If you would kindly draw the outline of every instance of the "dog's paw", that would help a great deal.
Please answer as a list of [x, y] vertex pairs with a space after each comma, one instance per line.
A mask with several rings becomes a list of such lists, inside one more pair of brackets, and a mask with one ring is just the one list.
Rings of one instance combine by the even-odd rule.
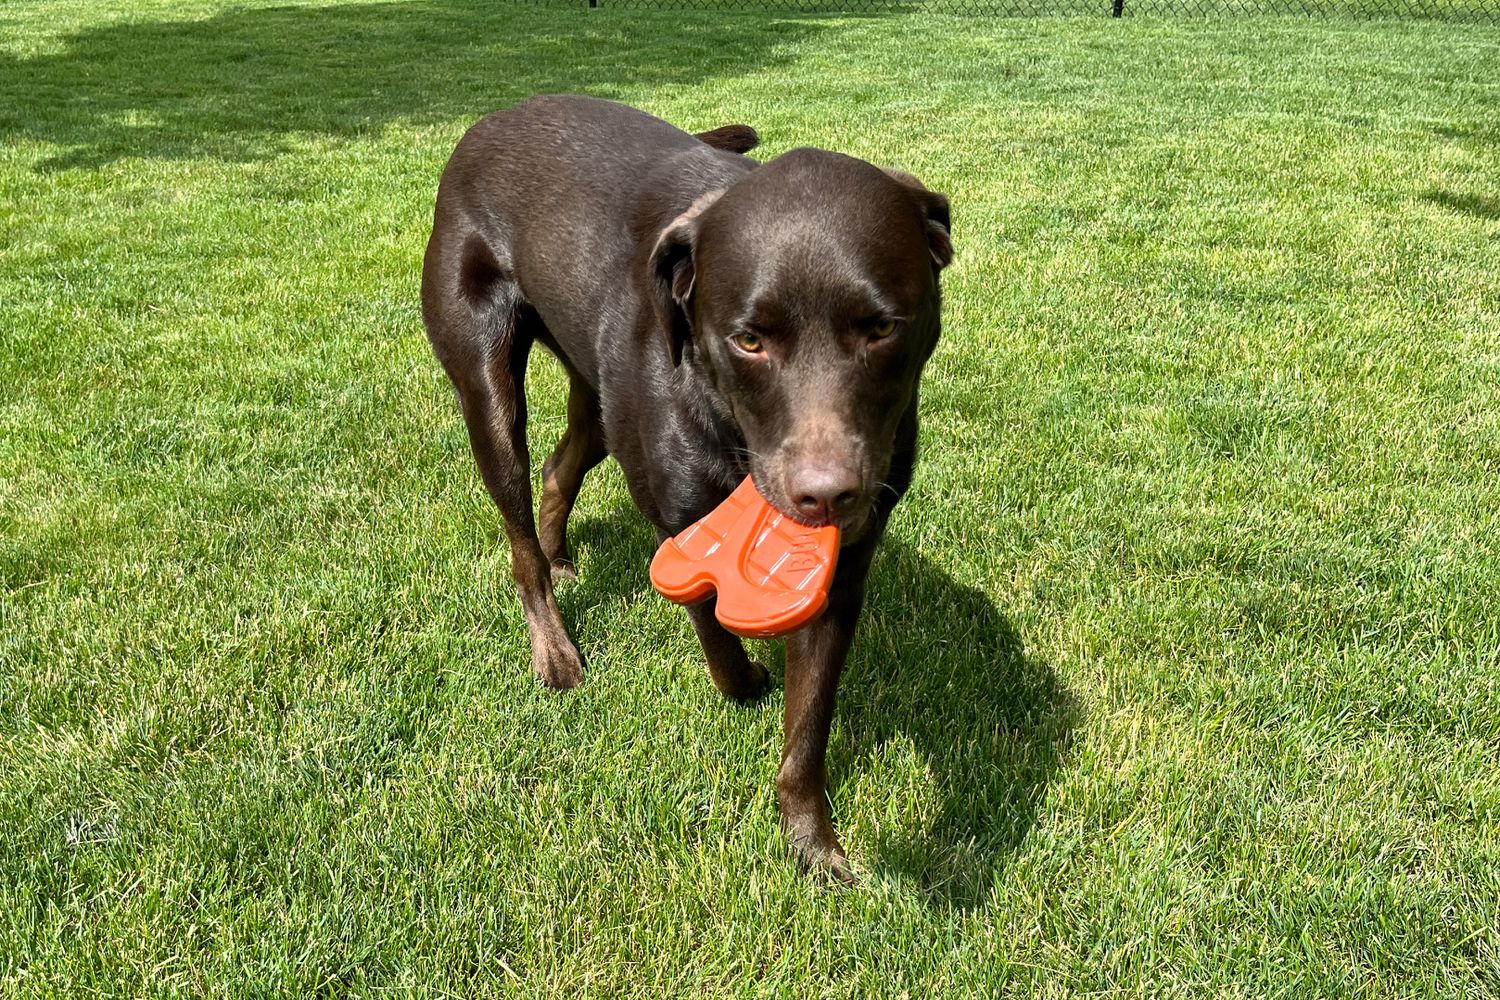
[[771, 686], [771, 675], [766, 665], [759, 661], [750, 661], [749, 669], [746, 673], [745, 694], [738, 700], [747, 701], [754, 701], [764, 696]]
[[552, 580], [555, 584], [567, 581], [576, 581], [579, 577], [575, 566], [570, 558], [553, 558], [550, 563], [550, 571]]
[[855, 887], [861, 882], [851, 868], [847, 858], [841, 851], [815, 860], [810, 860], [805, 856], [799, 856], [799, 864], [803, 874], [816, 879], [825, 879], [835, 885], [843, 887]]
[[790, 838], [797, 855], [799, 870], [805, 875], [843, 886], [854, 886], [859, 882], [842, 848], [835, 838], [814, 836], [800, 837], [793, 831]]
[[556, 690], [566, 690], [578, 686], [584, 680], [584, 667], [581, 655], [574, 646], [540, 646], [534, 649], [532, 661], [533, 673], [545, 687]]
[[716, 670], [710, 665], [710, 675], [716, 687], [726, 698], [742, 704], [756, 701], [768, 691], [771, 685], [771, 679], [769, 671], [765, 665], [757, 661], [747, 661], [743, 667], [726, 670]]

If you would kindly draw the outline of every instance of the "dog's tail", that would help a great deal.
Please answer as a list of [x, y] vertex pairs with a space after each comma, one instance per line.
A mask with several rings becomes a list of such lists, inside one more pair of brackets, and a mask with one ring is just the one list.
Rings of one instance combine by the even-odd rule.
[[744, 154], [756, 148], [759, 142], [759, 137], [756, 131], [748, 125], [732, 124], [696, 134], [697, 139], [714, 148], [740, 154]]

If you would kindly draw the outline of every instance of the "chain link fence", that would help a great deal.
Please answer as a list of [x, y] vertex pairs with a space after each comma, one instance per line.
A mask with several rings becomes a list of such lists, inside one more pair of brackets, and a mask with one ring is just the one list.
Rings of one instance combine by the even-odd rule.
[[1467, 22], [1500, 24], [1500, 0], [575, 0], [577, 4], [596, 8], [730, 10], [823, 13], [850, 13], [923, 12], [999, 16], [1064, 15], [1125, 17], [1138, 15], [1193, 16], [1252, 14], [1376, 18], [1429, 18]]

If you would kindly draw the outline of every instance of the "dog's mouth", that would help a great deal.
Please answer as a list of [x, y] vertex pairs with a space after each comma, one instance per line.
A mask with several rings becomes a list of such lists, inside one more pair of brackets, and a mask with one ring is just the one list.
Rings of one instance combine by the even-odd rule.
[[767, 489], [767, 483], [782, 482], [782, 477], [751, 466], [750, 474], [756, 488], [763, 499], [785, 517], [799, 524], [809, 527], [833, 526], [840, 530], [840, 547], [856, 542], [863, 536], [871, 521], [874, 507], [873, 496], [869, 491], [861, 489], [853, 501], [837, 512], [828, 511], [812, 516], [800, 509], [786, 489]]

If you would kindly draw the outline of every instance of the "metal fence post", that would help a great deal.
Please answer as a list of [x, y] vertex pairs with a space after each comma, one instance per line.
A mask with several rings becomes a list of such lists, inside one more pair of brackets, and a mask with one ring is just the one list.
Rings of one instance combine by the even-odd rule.
[[1124, 5], [1124, 0], [1113, 0], [1112, 13], [1112, 17], [1117, 18], [1122, 17]]

